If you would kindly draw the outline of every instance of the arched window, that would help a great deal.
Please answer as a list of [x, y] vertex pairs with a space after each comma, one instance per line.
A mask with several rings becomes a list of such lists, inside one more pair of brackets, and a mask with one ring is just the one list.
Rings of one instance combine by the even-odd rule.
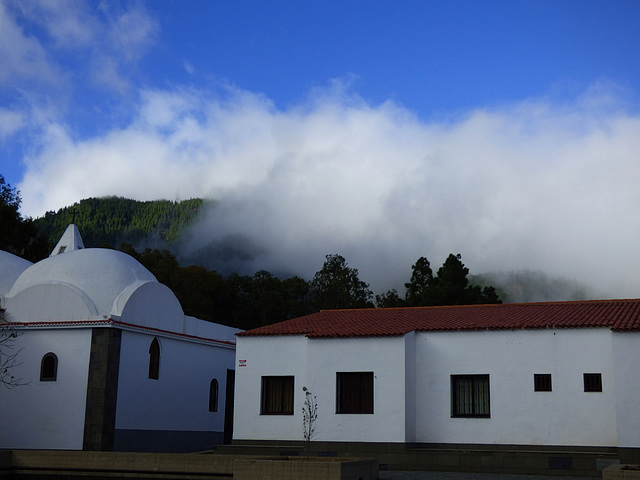
[[158, 379], [159, 375], [160, 351], [160, 346], [157, 338], [154, 338], [150, 345], [149, 352], [149, 372], [148, 377], [151, 379]]
[[210, 383], [209, 408], [209, 412], [218, 412], [218, 395], [219, 387], [217, 379], [214, 378]]
[[43, 356], [41, 363], [41, 367], [40, 378], [41, 381], [56, 381], [57, 375], [57, 369], [58, 361], [57, 357], [54, 353], [50, 352]]

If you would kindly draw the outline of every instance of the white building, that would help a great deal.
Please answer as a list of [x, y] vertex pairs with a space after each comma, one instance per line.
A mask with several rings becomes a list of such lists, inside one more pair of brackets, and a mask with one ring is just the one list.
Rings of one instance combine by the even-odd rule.
[[13, 351], [18, 351], [18, 365], [9, 372], [23, 384], [13, 388], [0, 388], [0, 448], [58, 449], [136, 451], [193, 451], [206, 449], [230, 439], [232, 428], [233, 387], [236, 329], [185, 316], [175, 295], [132, 257], [116, 250], [94, 248], [84, 249], [76, 225], [70, 225], [49, 258], [33, 264], [0, 250], [0, 307], [4, 309], [7, 323], [0, 327], [17, 332]]
[[551, 447], [640, 447], [640, 300], [601, 301], [325, 311], [238, 334], [237, 353], [236, 398], [234, 437], [238, 444], [260, 441], [284, 442], [302, 439], [303, 385], [317, 396], [318, 411], [315, 442], [374, 442], [391, 444], [486, 445], [490, 450], [502, 445], [531, 445]]

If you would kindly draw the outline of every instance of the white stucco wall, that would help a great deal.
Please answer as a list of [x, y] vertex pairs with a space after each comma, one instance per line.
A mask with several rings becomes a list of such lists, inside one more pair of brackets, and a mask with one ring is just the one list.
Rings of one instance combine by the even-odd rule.
[[[24, 347], [17, 360], [22, 363], [13, 370], [12, 374], [17, 377], [22, 377], [29, 384], [10, 389], [0, 387], [0, 405], [3, 412], [0, 416], [0, 448], [59, 449], [82, 449], [84, 430], [84, 425], [89, 359], [91, 344], [91, 329], [44, 329], [40, 330], [23, 331], [16, 341], [16, 348]], [[40, 366], [42, 357], [49, 352], [55, 353], [58, 359], [57, 381], [40, 382]]]
[[[416, 429], [418, 442], [614, 446], [617, 441], [613, 361], [611, 331], [604, 329], [564, 329], [456, 332], [429, 332], [416, 334]], [[451, 418], [451, 374], [490, 374], [491, 418]], [[601, 373], [603, 386], [601, 393], [583, 391], [583, 373]], [[533, 373], [551, 373], [553, 392], [534, 392]]]
[[[159, 376], [158, 380], [148, 379], [149, 347], [155, 335], [123, 331], [121, 342], [119, 381], [117, 398], [116, 429], [147, 430], [202, 431], [222, 432], [224, 428], [225, 401], [227, 369], [234, 369], [235, 351], [231, 349], [196, 343], [173, 338], [158, 336], [161, 350]], [[217, 412], [208, 412], [210, 381], [215, 378], [219, 381], [219, 400]]]
[[[234, 439], [302, 440], [302, 410], [304, 399], [303, 386], [307, 386], [316, 397], [319, 411], [314, 440], [323, 441], [404, 442], [406, 438], [405, 427], [405, 337], [349, 338], [309, 339], [303, 336], [275, 336], [271, 337], [238, 337], [237, 353], [238, 365], [236, 373], [236, 403], [234, 429]], [[355, 372], [374, 371], [374, 414], [336, 414], [336, 372]], [[261, 377], [271, 375], [295, 375], [294, 398], [294, 415], [260, 415]]]
[[[306, 368], [307, 346], [306, 338], [302, 336], [276, 336], [274, 337], [238, 337], [236, 348], [236, 364], [234, 423], [234, 439], [255, 439], [302, 440], [302, 406], [305, 398], [302, 388], [306, 383]], [[269, 415], [260, 415], [261, 377], [273, 375], [294, 375], [294, 415], [289, 416]]]
[[[499, 331], [415, 332], [402, 337], [331, 339], [308, 339], [304, 336], [238, 337], [234, 439], [302, 440], [303, 384], [317, 396], [319, 410], [316, 441], [347, 441], [602, 446], [640, 446], [640, 418], [636, 400], [640, 396], [640, 351], [637, 347], [640, 333], [615, 333], [605, 328], [594, 328]], [[451, 418], [451, 374], [490, 374], [490, 418]], [[340, 415], [335, 413], [336, 377], [338, 371], [374, 371], [374, 415]], [[260, 416], [260, 378], [265, 375], [295, 375], [295, 397], [294, 416]], [[601, 373], [603, 392], [584, 392], [583, 373]], [[552, 392], [534, 392], [535, 373], [552, 374]]]
[[622, 447], [640, 447], [640, 332], [613, 332], [613, 354], [615, 369], [615, 385], [617, 426], [618, 434], [618, 444]]
[[416, 442], [416, 403], [417, 399], [416, 390], [416, 336], [415, 332], [411, 332], [404, 336], [405, 350], [405, 440], [407, 442]]

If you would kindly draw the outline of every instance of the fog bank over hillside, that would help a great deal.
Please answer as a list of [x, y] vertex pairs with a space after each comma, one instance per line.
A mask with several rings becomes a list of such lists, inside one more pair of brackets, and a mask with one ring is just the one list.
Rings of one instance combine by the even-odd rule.
[[494, 286], [501, 300], [505, 303], [518, 303], [560, 301], [573, 301], [603, 298], [607, 296], [577, 281], [561, 277], [552, 277], [540, 271], [522, 270], [506, 272], [489, 272], [470, 276], [470, 283]]
[[35, 146], [26, 162], [28, 170], [21, 185], [24, 214], [35, 216], [91, 196], [116, 195], [139, 200], [205, 198], [219, 201], [192, 230], [180, 254], [186, 258], [205, 257], [209, 267], [220, 271], [237, 264], [249, 275], [260, 269], [308, 278], [321, 268], [326, 254], [341, 253], [376, 293], [400, 287], [410, 278], [411, 266], [420, 256], [427, 256], [435, 271], [450, 253], [460, 253], [471, 273], [531, 270], [575, 280], [607, 297], [640, 297], [640, 225], [635, 214], [640, 201], [640, 135], [640, 116], [626, 110], [625, 92], [610, 85], [595, 85], [566, 103], [546, 97], [419, 119], [408, 109], [392, 101], [371, 105], [340, 80], [281, 110], [264, 96], [229, 87], [225, 92], [190, 89], [142, 90], [131, 108], [129, 121], [85, 140], [74, 137], [72, 128], [51, 118], [34, 132]]

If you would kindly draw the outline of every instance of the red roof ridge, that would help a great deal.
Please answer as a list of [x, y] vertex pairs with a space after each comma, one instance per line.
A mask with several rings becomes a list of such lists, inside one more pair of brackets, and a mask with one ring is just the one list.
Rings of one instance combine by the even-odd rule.
[[[453, 308], [492, 308], [504, 306], [523, 306], [544, 305], [567, 304], [607, 303], [608, 302], [640, 302], [640, 298], [615, 298], [613, 299], [601, 299], [579, 300], [546, 301], [532, 302], [521, 302], [505, 303], [483, 304], [466, 304], [446, 305], [389, 307], [376, 307], [375, 310], [388, 310], [411, 309]], [[370, 310], [374, 308], [358, 308], [354, 309], [331, 309], [321, 310], [321, 312], [339, 311]]]
[[368, 308], [323, 310], [308, 315], [242, 332], [238, 336], [304, 335], [310, 337], [402, 336], [412, 331], [439, 331], [568, 328], [588, 328], [603, 327], [618, 331], [640, 330], [640, 299], [603, 299], [599, 300], [577, 300], [546, 302], [410, 307]]

